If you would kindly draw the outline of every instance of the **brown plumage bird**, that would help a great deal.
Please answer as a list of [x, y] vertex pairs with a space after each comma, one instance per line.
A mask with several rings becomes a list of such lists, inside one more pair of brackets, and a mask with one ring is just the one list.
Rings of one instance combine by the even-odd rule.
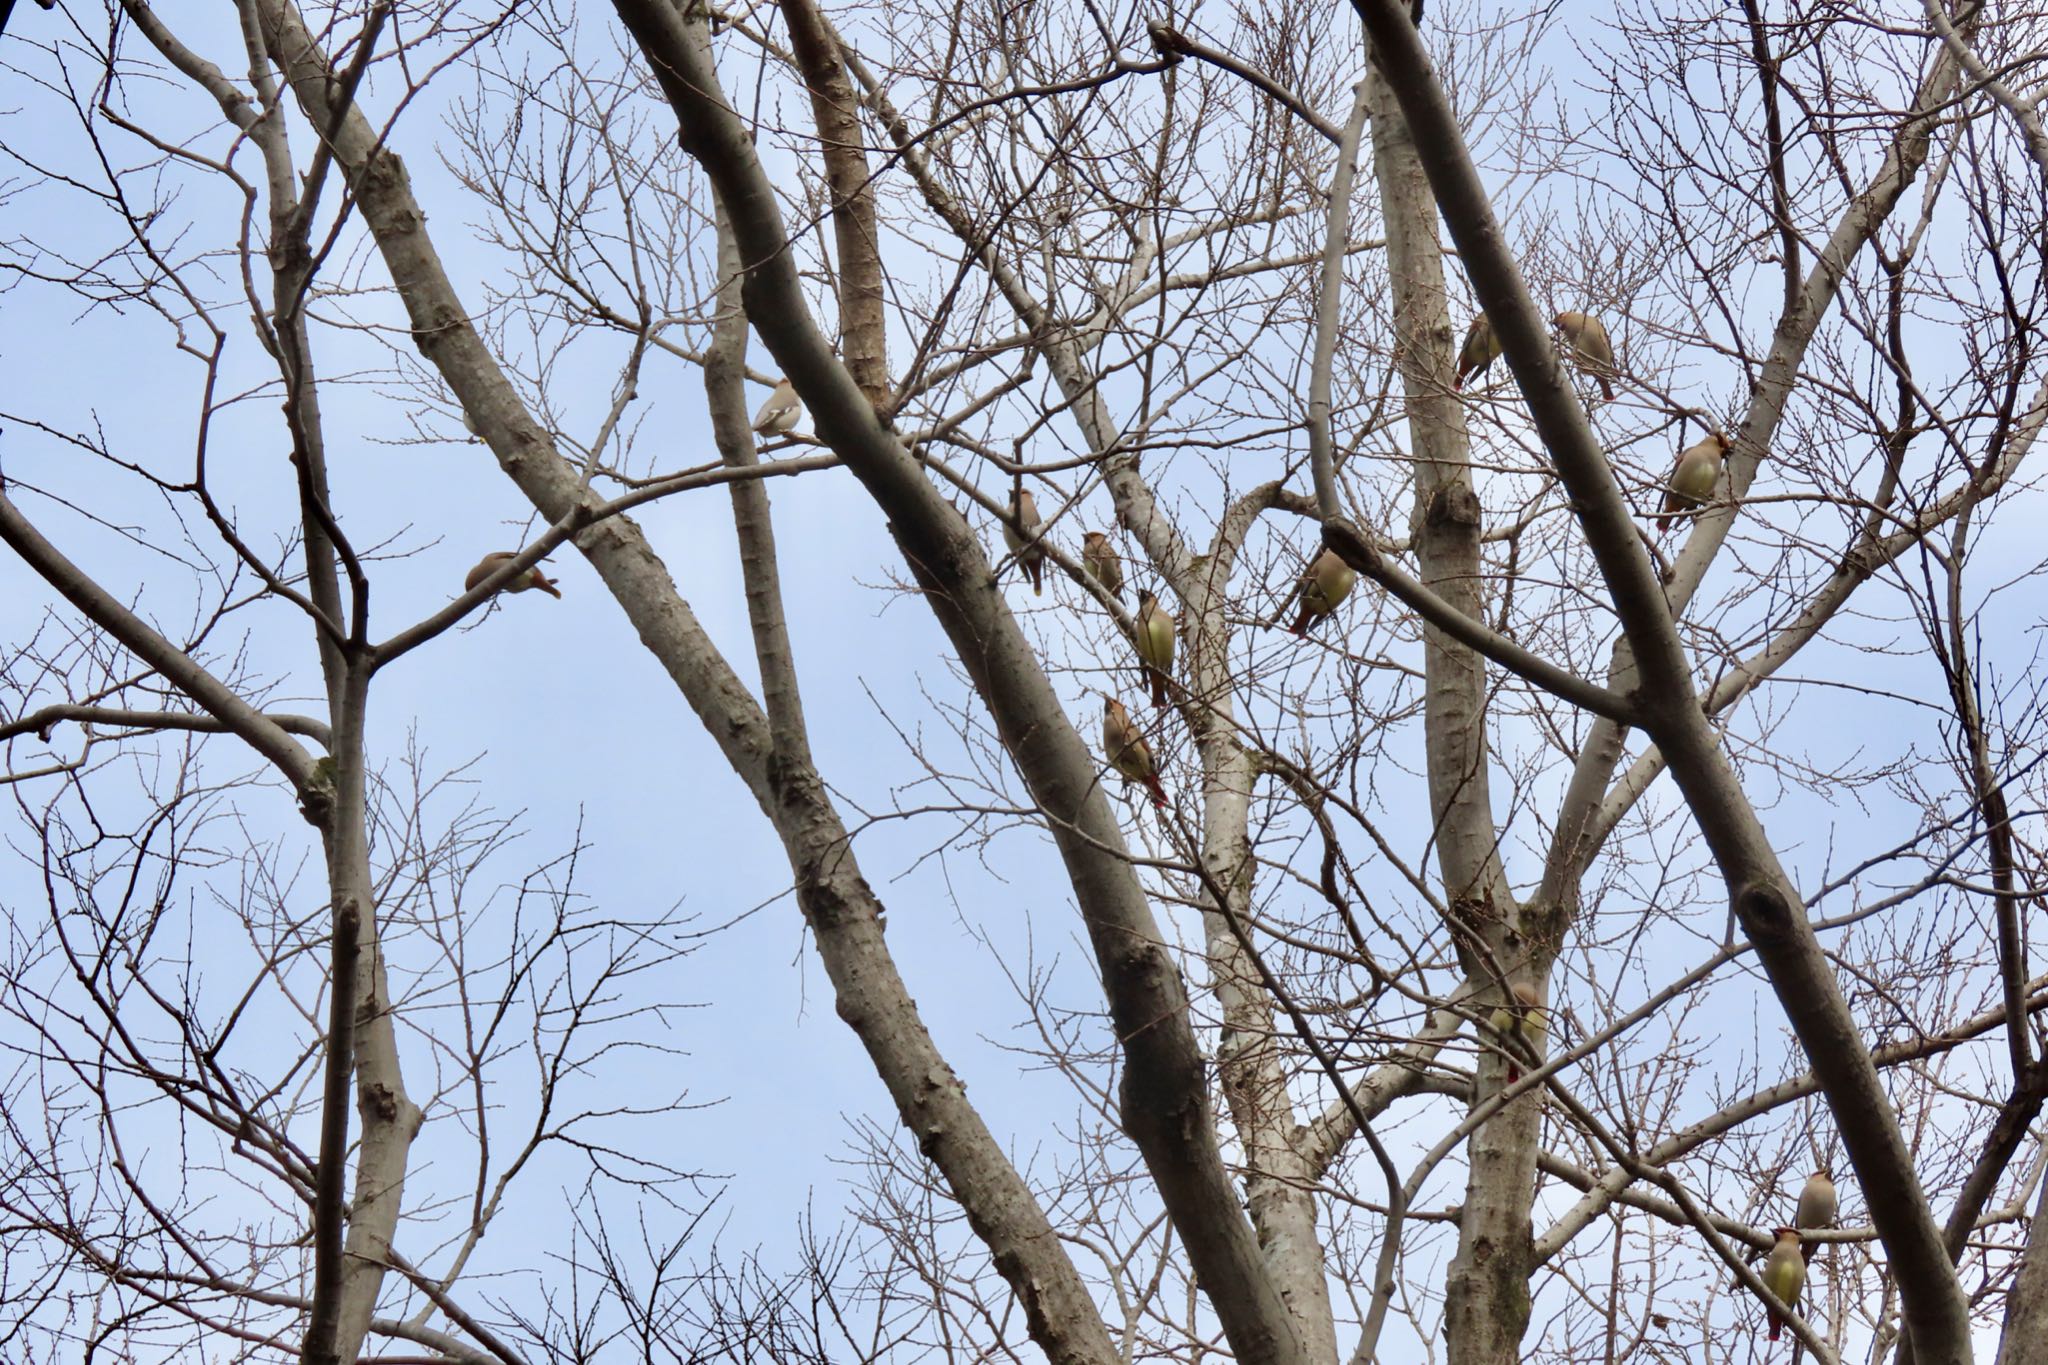
[[[1802, 1189], [1796, 1208], [1794, 1224], [1802, 1233], [1827, 1229], [1834, 1224], [1838, 1206], [1837, 1191], [1829, 1170], [1822, 1168], [1809, 1177]], [[1802, 1251], [1805, 1258], [1810, 1260], [1816, 1244], [1802, 1241]]]
[[1467, 380], [1481, 376], [1502, 353], [1502, 348], [1484, 312], [1475, 316], [1468, 328], [1458, 357], [1453, 389], [1461, 389]]
[[[541, 590], [558, 599], [562, 597], [555, 581], [548, 579], [537, 564], [524, 574], [517, 577], [503, 587], [500, 591], [516, 593], [531, 590]], [[506, 562], [516, 557], [515, 552], [493, 552], [484, 556], [467, 574], [464, 583], [465, 591], [474, 589]]]
[[1105, 532], [1094, 531], [1084, 533], [1083, 565], [1113, 599], [1120, 603], [1125, 581], [1121, 559]]
[[1147, 788], [1155, 808], [1164, 809], [1168, 803], [1151, 750], [1120, 701], [1105, 696], [1103, 731], [1103, 746], [1112, 768], [1128, 782], [1139, 782]]
[[1151, 592], [1141, 589], [1138, 594], [1138, 608], [1135, 622], [1134, 643], [1141, 662], [1141, 672], [1149, 683], [1154, 707], [1163, 707], [1167, 704], [1175, 647], [1176, 622]]
[[[1780, 1226], [1776, 1231], [1777, 1242], [1767, 1260], [1761, 1276], [1766, 1288], [1789, 1308], [1797, 1308], [1805, 1276], [1805, 1263], [1798, 1229]], [[1777, 1342], [1785, 1320], [1775, 1308], [1767, 1308], [1768, 1340]]]
[[1701, 506], [1711, 497], [1722, 472], [1725, 454], [1730, 447], [1729, 439], [1720, 432], [1710, 432], [1703, 440], [1683, 450], [1678, 457], [1672, 474], [1667, 482], [1661, 513], [1656, 519], [1660, 530], [1668, 530], [1679, 512]]
[[1033, 494], [1028, 490], [1014, 489], [1002, 527], [1005, 543], [1031, 582], [1035, 596], [1042, 594], [1045, 555], [1038, 542], [1042, 521], [1036, 508]]
[[1333, 551], [1325, 548], [1303, 573], [1298, 585], [1300, 614], [1291, 631], [1297, 637], [1303, 636], [1314, 622], [1332, 613], [1348, 595], [1356, 582], [1356, 572]]
[[1597, 381], [1605, 400], [1611, 401], [1615, 395], [1610, 379], [1615, 371], [1614, 355], [1606, 328], [1598, 318], [1582, 312], [1564, 311], [1556, 315], [1552, 322], [1562, 332], [1570, 346], [1571, 358], [1580, 371]]
[[788, 378], [780, 378], [771, 394], [753, 418], [752, 429], [756, 434], [769, 436], [785, 434], [793, 430], [803, 415], [803, 406]]
[[1499, 1006], [1488, 1020], [1508, 1051], [1506, 1079], [1508, 1084], [1514, 1084], [1521, 1078], [1520, 1059], [1511, 1045], [1515, 1040], [1526, 1044], [1533, 1055], [1540, 1059], [1544, 1052], [1547, 1032], [1547, 1021], [1535, 988], [1527, 983], [1517, 983], [1512, 988], [1513, 1003]]

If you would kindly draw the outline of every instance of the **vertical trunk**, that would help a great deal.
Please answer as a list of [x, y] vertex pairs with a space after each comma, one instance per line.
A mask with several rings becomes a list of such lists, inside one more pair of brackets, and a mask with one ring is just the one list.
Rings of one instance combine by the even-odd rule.
[[2048, 1365], [2048, 1236], [2042, 1235], [2048, 1227], [2048, 1182], [2044, 1182], [2033, 1217], [2028, 1245], [2017, 1277], [2009, 1293], [2001, 1341], [1995, 1365]]
[[886, 355], [886, 326], [875, 208], [855, 96], [834, 34], [824, 22], [814, 0], [785, 0], [782, 10], [790, 30], [792, 48], [810, 94], [831, 200], [838, 261], [839, 352], [850, 374], [878, 413], [888, 416], [892, 403]]
[[1194, 714], [1204, 779], [1202, 863], [1209, 883], [1201, 895], [1206, 956], [1223, 1017], [1217, 1064], [1222, 1091], [1243, 1150], [1248, 1208], [1268, 1268], [1309, 1361], [1335, 1361], [1337, 1346], [1312, 1189], [1317, 1176], [1304, 1157], [1275, 1025], [1274, 1004], [1227, 916], [1244, 923], [1250, 909], [1255, 864], [1247, 827], [1255, 767], [1236, 735], [1224, 591], [1237, 546], [1219, 542], [1185, 613], [1190, 687], [1203, 704]]
[[[1452, 392], [1453, 338], [1434, 201], [1408, 128], [1375, 64], [1367, 76], [1375, 172], [1380, 189], [1392, 280], [1397, 361], [1405, 389], [1414, 465], [1412, 527], [1422, 581], [1467, 615], [1480, 619], [1480, 506], [1472, 484], [1464, 409]], [[1519, 910], [1499, 858], [1490, 801], [1484, 665], [1478, 654], [1425, 626], [1427, 762], [1440, 873], [1467, 968], [1505, 999], [1502, 972], [1522, 972], [1535, 979], [1553, 951], [1525, 940]], [[1451, 1365], [1494, 1365], [1519, 1359], [1519, 1343], [1529, 1321], [1530, 1214], [1540, 1105], [1533, 1095], [1496, 1115], [1470, 1138], [1468, 1185], [1460, 1219], [1460, 1242], [1446, 1284], [1447, 1349]], [[1474, 1103], [1498, 1091], [1505, 1078], [1504, 1061], [1487, 1053], [1481, 1059]]]

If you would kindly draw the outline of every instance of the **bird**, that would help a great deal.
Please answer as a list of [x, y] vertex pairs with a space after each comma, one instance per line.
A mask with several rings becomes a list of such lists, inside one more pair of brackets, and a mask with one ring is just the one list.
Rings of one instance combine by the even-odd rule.
[[1677, 512], [1700, 506], [1710, 498], [1721, 474], [1725, 455], [1730, 446], [1728, 438], [1720, 432], [1710, 432], [1705, 438], [1681, 452], [1666, 486], [1661, 514], [1656, 518], [1660, 530], [1667, 530], [1676, 518]]
[[1153, 592], [1141, 589], [1138, 594], [1134, 641], [1141, 663], [1141, 671], [1150, 684], [1153, 703], [1157, 708], [1166, 706], [1175, 646], [1176, 621], [1158, 602]]
[[1517, 983], [1512, 988], [1513, 1003], [1503, 1005], [1495, 1009], [1489, 1020], [1492, 1029], [1501, 1039], [1507, 1054], [1506, 1083], [1513, 1084], [1521, 1079], [1520, 1057], [1510, 1044], [1518, 1040], [1526, 1045], [1532, 1055], [1541, 1057], [1547, 1032], [1547, 1021], [1535, 988], [1527, 983]]
[[756, 434], [772, 436], [785, 434], [793, 430], [803, 414], [803, 405], [790, 381], [786, 377], [779, 378], [772, 393], [757, 412], [753, 420], [752, 429]]
[[[1802, 1189], [1797, 1203], [1794, 1224], [1802, 1232], [1823, 1230], [1834, 1224], [1838, 1206], [1837, 1191], [1830, 1172], [1823, 1167], [1809, 1177]], [[1810, 1260], [1815, 1244], [1802, 1241], [1803, 1258]]]
[[1356, 572], [1332, 550], [1326, 548], [1312, 561], [1299, 580], [1298, 595], [1301, 612], [1291, 631], [1297, 637], [1303, 637], [1314, 621], [1332, 613], [1348, 595], [1356, 581]]
[[[1775, 1229], [1777, 1241], [1766, 1262], [1761, 1275], [1764, 1284], [1788, 1309], [1796, 1308], [1806, 1272], [1799, 1231], [1789, 1226]], [[1776, 1309], [1767, 1307], [1768, 1339], [1774, 1342], [1778, 1340], [1785, 1320]]]
[[1457, 369], [1453, 384], [1454, 390], [1461, 389], [1467, 380], [1481, 376], [1502, 353], [1502, 348], [1486, 315], [1482, 312], [1475, 316], [1467, 330], [1457, 361]]
[[[536, 589], [546, 592], [559, 600], [563, 597], [554, 580], [547, 579], [537, 564], [525, 573], [503, 587], [502, 591], [516, 593]], [[468, 573], [464, 582], [465, 592], [475, 588], [506, 562], [516, 557], [513, 552], [492, 552], [484, 556]]]
[[1090, 531], [1084, 534], [1083, 565], [1113, 599], [1121, 603], [1125, 580], [1121, 560], [1105, 532]]
[[1614, 356], [1607, 330], [1597, 317], [1574, 311], [1564, 311], [1556, 315], [1553, 322], [1570, 343], [1573, 361], [1581, 372], [1597, 380], [1604, 399], [1610, 401], [1615, 397], [1609, 377], [1614, 373]]
[[1103, 746], [1113, 769], [1128, 782], [1136, 781], [1147, 787], [1155, 807], [1165, 809], [1168, 803], [1151, 750], [1120, 700], [1105, 696]]
[[1031, 491], [1019, 488], [1014, 490], [1005, 517], [1003, 532], [1005, 542], [1032, 583], [1034, 595], [1042, 595], [1045, 553], [1038, 543], [1042, 523]]

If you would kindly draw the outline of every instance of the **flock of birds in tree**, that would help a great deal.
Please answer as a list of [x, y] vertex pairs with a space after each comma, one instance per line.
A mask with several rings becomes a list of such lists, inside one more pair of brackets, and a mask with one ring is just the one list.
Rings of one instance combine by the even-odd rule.
[[[1667, 530], [1683, 513], [1706, 504], [1719, 480], [1730, 441], [1717, 430], [1680, 452], [1666, 487], [1657, 526]], [[1155, 708], [1165, 708], [1170, 698], [1177, 621], [1150, 591], [1140, 589], [1132, 633], [1142, 678]], [[1168, 805], [1154, 752], [1120, 700], [1105, 694], [1102, 744], [1112, 767], [1126, 782], [1142, 785], [1160, 810]], [[1331, 550], [1323, 549], [1300, 575], [1288, 603], [1299, 608], [1291, 633], [1303, 638], [1317, 621], [1333, 613], [1355, 586], [1356, 572]], [[1614, 352], [1604, 323], [1590, 314], [1565, 310], [1553, 319], [1577, 368], [1598, 384], [1604, 399], [1613, 399]], [[1036, 594], [1042, 594], [1045, 574], [1044, 525], [1031, 491], [1015, 486], [1002, 523], [1004, 542]], [[1473, 319], [1458, 355], [1453, 389], [1481, 376], [1503, 354], [1490, 322], [1482, 312]], [[1105, 533], [1091, 530], [1084, 535], [1083, 568], [1120, 605], [1126, 580], [1121, 559]], [[782, 377], [754, 417], [752, 429], [761, 436], [780, 436], [794, 430], [804, 408], [790, 381]], [[502, 592], [540, 590], [560, 598], [559, 588], [537, 565], [500, 586]], [[516, 555], [494, 551], [468, 573], [464, 589], [473, 591]], [[476, 427], [466, 412], [463, 424], [475, 435]]]
[[[1836, 1189], [1826, 1169], [1812, 1175], [1801, 1190], [1792, 1225], [1779, 1228], [1761, 1274], [1762, 1282], [1786, 1308], [1797, 1308], [1813, 1246], [1801, 1235], [1832, 1226], [1837, 1210]], [[1131, 638], [1153, 707], [1163, 709], [1170, 699], [1177, 622], [1150, 590], [1139, 589]], [[1120, 698], [1105, 694], [1102, 745], [1112, 767], [1127, 783], [1143, 785], [1157, 809], [1169, 803], [1152, 749]], [[1657, 525], [1667, 529], [1679, 514], [1707, 503], [1719, 479], [1730, 442], [1720, 432], [1681, 451], [1667, 485]], [[1488, 1020], [1506, 1058], [1508, 1084], [1519, 1082], [1524, 1057], [1543, 1057], [1548, 1021], [1536, 990], [1519, 982]], [[1323, 549], [1299, 576], [1288, 605], [1299, 609], [1290, 631], [1299, 638], [1337, 609], [1354, 587], [1357, 573], [1330, 549]], [[1030, 490], [1014, 488], [1002, 525], [1005, 544], [1036, 594], [1042, 595], [1046, 560], [1043, 523]], [[1570, 345], [1573, 362], [1612, 400], [1613, 351], [1600, 319], [1568, 310], [1553, 321]], [[1082, 568], [1119, 605], [1127, 583], [1121, 558], [1105, 532], [1087, 531], [1083, 539]], [[1471, 322], [1458, 358], [1454, 389], [1483, 374], [1502, 352], [1483, 312]], [[752, 430], [763, 437], [788, 434], [802, 418], [803, 406], [788, 378], [783, 378], [753, 418]], [[560, 599], [559, 587], [536, 564], [498, 588], [507, 592], [542, 591]], [[466, 575], [465, 590], [476, 590], [518, 555], [502, 551], [488, 554]], [[1778, 1341], [1784, 1318], [1767, 1304], [1768, 1340]]]

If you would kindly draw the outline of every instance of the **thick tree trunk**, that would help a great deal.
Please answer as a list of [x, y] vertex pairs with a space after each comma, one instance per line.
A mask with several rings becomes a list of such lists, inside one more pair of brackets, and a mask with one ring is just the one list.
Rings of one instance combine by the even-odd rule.
[[[1464, 408], [1452, 390], [1453, 336], [1434, 201], [1401, 111], [1375, 66], [1367, 76], [1374, 163], [1385, 221], [1394, 303], [1395, 343], [1415, 459], [1411, 530], [1423, 583], [1470, 618], [1483, 619], [1480, 589], [1481, 508], [1472, 481]], [[1498, 852], [1490, 795], [1485, 665], [1478, 653], [1424, 626], [1428, 779], [1440, 874], [1467, 969], [1494, 988], [1486, 1003], [1505, 998], [1504, 974], [1538, 982], [1555, 949], [1528, 942]], [[1501, 1111], [1472, 1135], [1458, 1249], [1446, 1285], [1446, 1344], [1451, 1365], [1493, 1365], [1516, 1360], [1529, 1317], [1531, 1214], [1541, 1102], [1533, 1094]], [[1473, 1103], [1489, 1099], [1505, 1082], [1505, 1060], [1490, 1052], [1481, 1056]]]

